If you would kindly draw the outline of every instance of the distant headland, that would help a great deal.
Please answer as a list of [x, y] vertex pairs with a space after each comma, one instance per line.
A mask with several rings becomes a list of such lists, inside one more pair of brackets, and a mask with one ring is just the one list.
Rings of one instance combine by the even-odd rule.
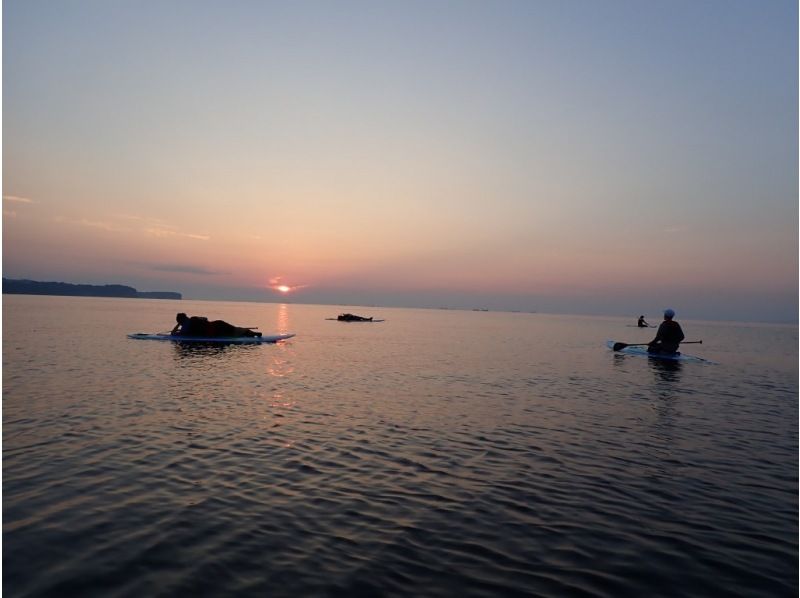
[[182, 299], [182, 294], [177, 292], [141, 292], [132, 287], [114, 284], [106, 285], [75, 284], [60, 282], [43, 282], [21, 279], [12, 279], [2, 278], [2, 294], [19, 294], [44, 295], [98, 297], [139, 298], [156, 299], [167, 299], [178, 300]]

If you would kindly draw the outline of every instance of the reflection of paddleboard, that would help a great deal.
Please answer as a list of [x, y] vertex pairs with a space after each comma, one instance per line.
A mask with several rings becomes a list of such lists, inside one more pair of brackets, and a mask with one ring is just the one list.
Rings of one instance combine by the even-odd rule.
[[204, 343], [245, 344], [254, 344], [273, 343], [296, 336], [293, 333], [273, 335], [264, 335], [260, 337], [190, 337], [166, 334], [157, 334], [135, 333], [133, 334], [127, 334], [128, 338], [144, 340], [153, 340]]
[[360, 320], [338, 320], [338, 318], [326, 318], [326, 320], [333, 321], [338, 321], [350, 323], [351, 322], [359, 323], [364, 322], [364, 323], [377, 322], [383, 322], [386, 320], [382, 319]]
[[[685, 361], [713, 363], [702, 358], [681, 353], [671, 354], [654, 354], [648, 353], [646, 346], [628, 346], [614, 353], [648, 357], [652, 359], [671, 361]], [[607, 340], [607, 347], [613, 350], [615, 341]]]

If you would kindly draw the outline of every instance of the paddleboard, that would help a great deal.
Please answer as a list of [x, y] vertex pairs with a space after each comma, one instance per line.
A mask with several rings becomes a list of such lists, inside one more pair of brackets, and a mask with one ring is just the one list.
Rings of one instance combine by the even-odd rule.
[[368, 323], [373, 322], [382, 322], [386, 321], [383, 319], [361, 320], [338, 320], [338, 318], [326, 318], [326, 320], [333, 321], [338, 321], [350, 323], [351, 322], [359, 323], [363, 322]]
[[[713, 363], [702, 358], [682, 353], [670, 354], [654, 354], [648, 353], [646, 346], [629, 346], [614, 352], [621, 354], [648, 357], [648, 358], [669, 361], [685, 361]], [[606, 344], [608, 348], [613, 350], [613, 347], [616, 341], [608, 340]]]
[[243, 344], [256, 344], [273, 343], [287, 339], [296, 336], [292, 333], [273, 335], [263, 335], [260, 337], [190, 337], [166, 334], [133, 333], [127, 335], [130, 339], [169, 341], [200, 343]]

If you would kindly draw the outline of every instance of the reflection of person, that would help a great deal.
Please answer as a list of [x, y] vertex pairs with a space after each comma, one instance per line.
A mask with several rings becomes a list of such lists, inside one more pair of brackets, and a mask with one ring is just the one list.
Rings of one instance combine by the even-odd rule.
[[177, 313], [176, 318], [177, 324], [172, 330], [170, 334], [176, 336], [215, 338], [222, 337], [259, 337], [263, 335], [259, 332], [255, 332], [251, 329], [234, 326], [222, 320], [210, 321], [205, 317], [195, 316], [189, 317], [184, 313]]
[[669, 354], [676, 353], [680, 343], [685, 337], [681, 327], [677, 322], [673, 320], [675, 313], [671, 308], [664, 311], [664, 320], [659, 327], [655, 338], [648, 344], [648, 353]]
[[643, 315], [640, 315], [637, 324], [638, 327], [649, 327], [649, 325], [645, 320]]

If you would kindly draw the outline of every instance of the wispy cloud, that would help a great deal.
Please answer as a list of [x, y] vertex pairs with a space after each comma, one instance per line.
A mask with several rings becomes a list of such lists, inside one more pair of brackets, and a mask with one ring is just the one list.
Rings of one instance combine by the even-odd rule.
[[666, 234], [673, 234], [685, 232], [689, 230], [688, 226], [682, 225], [677, 225], [675, 226], [667, 227], [662, 230]]
[[2, 200], [18, 203], [25, 203], [29, 204], [38, 203], [37, 201], [29, 198], [11, 195], [4, 195]]
[[173, 264], [165, 264], [163, 265], [153, 265], [149, 267], [153, 270], [167, 272], [175, 272], [195, 274], [206, 275], [216, 275], [227, 274], [224, 272], [216, 271], [201, 267], [189, 265]]
[[118, 214], [116, 217], [124, 220], [141, 223], [143, 232], [152, 236], [161, 237], [182, 237], [200, 240], [210, 240], [211, 236], [207, 235], [181, 232], [174, 226], [159, 218], [130, 214]]
[[75, 225], [117, 232], [123, 230], [125, 230], [111, 222], [90, 220], [85, 218], [81, 219], [72, 219], [58, 216], [60, 217], [56, 217], [56, 221]]
[[174, 228], [165, 223], [162, 219], [145, 216], [134, 215], [130, 214], [117, 214], [115, 218], [137, 222], [144, 223], [149, 226], [161, 226], [169, 228]]
[[157, 218], [127, 214], [117, 214], [111, 217], [111, 221], [102, 221], [85, 218], [77, 219], [58, 216], [56, 220], [60, 222], [112, 231], [138, 231], [147, 235], [161, 238], [176, 237], [207, 241], [211, 239], [210, 235], [182, 232], [175, 227]]
[[8, 210], [3, 210], [3, 215], [8, 217], [11, 218], [16, 218], [17, 214], [17, 212], [16, 211]]
[[154, 236], [163, 238], [164, 237], [180, 237], [206, 241], [211, 239], [211, 237], [207, 235], [180, 232], [164, 226], [159, 227], [151, 227], [145, 228], [145, 233]]

